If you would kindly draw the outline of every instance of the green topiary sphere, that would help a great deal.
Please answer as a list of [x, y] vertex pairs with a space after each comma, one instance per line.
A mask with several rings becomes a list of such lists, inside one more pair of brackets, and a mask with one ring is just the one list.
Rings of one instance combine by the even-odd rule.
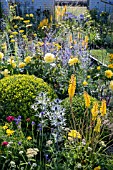
[[0, 115], [1, 119], [7, 118], [5, 117], [9, 115], [14, 115], [15, 117], [19, 115], [23, 116], [25, 118], [34, 116], [34, 111], [35, 110], [31, 109], [31, 105], [34, 103], [36, 96], [42, 92], [45, 92], [50, 99], [53, 99], [55, 96], [55, 94], [51, 87], [41, 79], [36, 77], [32, 75], [12, 75], [14, 76], [9, 76], [4, 78], [0, 80]]

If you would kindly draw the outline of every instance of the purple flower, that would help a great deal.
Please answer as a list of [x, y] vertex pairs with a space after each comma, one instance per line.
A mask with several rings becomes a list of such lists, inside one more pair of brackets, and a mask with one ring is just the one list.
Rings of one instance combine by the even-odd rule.
[[43, 116], [44, 114], [44, 112], [39, 113]]
[[15, 124], [18, 125], [21, 121], [21, 116], [18, 116], [18, 117], [13, 120], [17, 123]]
[[82, 13], [80, 16], [80, 20], [84, 20], [84, 15]]
[[35, 123], [36, 122], [32, 121], [31, 125], [35, 125]]
[[21, 145], [21, 142], [19, 140], [18, 145]]
[[45, 157], [46, 160], [48, 160], [48, 154], [46, 154]]
[[40, 123], [36, 126], [38, 126], [37, 130], [41, 131], [42, 129], [42, 124]]

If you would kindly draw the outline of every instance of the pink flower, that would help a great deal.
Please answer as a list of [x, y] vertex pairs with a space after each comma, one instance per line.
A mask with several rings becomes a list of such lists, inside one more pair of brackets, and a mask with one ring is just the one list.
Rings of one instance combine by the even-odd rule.
[[2, 141], [2, 146], [7, 146], [8, 144], [7, 140], [6, 142], [5, 140], [3, 143]]
[[9, 116], [5, 119], [9, 122], [12, 122], [14, 120], [14, 116]]
[[30, 118], [27, 118], [26, 121], [29, 122], [30, 120]]

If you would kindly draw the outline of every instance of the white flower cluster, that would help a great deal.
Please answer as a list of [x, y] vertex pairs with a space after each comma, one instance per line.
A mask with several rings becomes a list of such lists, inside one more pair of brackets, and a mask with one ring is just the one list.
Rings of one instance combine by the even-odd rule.
[[[61, 140], [61, 136], [63, 135], [60, 135], [65, 128], [66, 126], [65, 112], [64, 108], [61, 107], [61, 100], [57, 99], [55, 99], [55, 100], [51, 102], [49, 98], [48, 98], [46, 94], [42, 93], [40, 94], [38, 94], [40, 95], [36, 97], [36, 101], [32, 106], [32, 108], [36, 111], [37, 111], [36, 117], [40, 118], [40, 122], [39, 124], [44, 127], [49, 123], [51, 127], [52, 131], [52, 135], [54, 136], [55, 141], [57, 140]], [[39, 113], [38, 114], [38, 110], [40, 110], [41, 108], [41, 112]]]

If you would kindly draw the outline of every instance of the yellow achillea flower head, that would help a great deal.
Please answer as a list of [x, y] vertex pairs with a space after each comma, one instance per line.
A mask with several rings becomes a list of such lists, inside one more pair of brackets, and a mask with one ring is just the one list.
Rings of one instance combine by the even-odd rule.
[[32, 18], [35, 16], [32, 14], [28, 15]]
[[31, 21], [29, 20], [24, 20], [23, 22], [26, 24], [27, 24]]
[[26, 14], [26, 17], [29, 17], [29, 14]]
[[14, 62], [11, 64], [13, 68], [16, 68], [16, 63]]
[[94, 170], [101, 170], [101, 167], [99, 166], [97, 167], [95, 167]]
[[105, 75], [107, 78], [111, 78], [113, 76], [113, 72], [111, 70], [107, 70], [105, 71]]
[[18, 26], [16, 25], [14, 25], [14, 28], [18, 28]]
[[113, 54], [111, 54], [109, 55], [110, 59], [113, 59]]
[[106, 100], [103, 99], [101, 105], [100, 110], [101, 116], [105, 116], [106, 114]]
[[23, 68], [27, 65], [23, 62], [19, 63], [19, 68]]
[[80, 133], [75, 130], [71, 130], [68, 134], [68, 136], [73, 138], [77, 138], [81, 139], [81, 137]]
[[92, 109], [91, 110], [92, 116], [92, 120], [96, 120], [96, 118], [98, 115], [98, 102], [95, 102]]
[[94, 129], [95, 132], [99, 133], [100, 132], [101, 122], [101, 118], [99, 116], [97, 119], [97, 123]]
[[5, 70], [1, 72], [5, 77], [7, 77], [9, 73], [10, 73], [8, 69], [5, 69]]
[[76, 87], [76, 78], [72, 73], [69, 86], [68, 90], [68, 94], [69, 94], [70, 101], [72, 101], [72, 98], [74, 95]]
[[14, 43], [15, 41], [15, 39], [11, 39], [10, 42]]
[[6, 132], [8, 136], [12, 135], [14, 132], [14, 130], [7, 129]]
[[31, 58], [32, 57], [28, 56], [24, 59], [24, 62], [28, 64], [29, 63], [31, 62]]
[[110, 83], [109, 87], [112, 91], [113, 89], [113, 79]]
[[4, 56], [4, 55], [1, 51], [0, 54], [0, 61]]
[[113, 64], [109, 64], [108, 67], [108, 68], [112, 68], [113, 70]]
[[84, 92], [84, 96], [85, 104], [86, 108], [90, 107], [90, 101], [91, 103], [90, 98], [90, 97], [88, 93], [85, 91]]
[[72, 58], [70, 58], [68, 62], [69, 65], [71, 66], [79, 62], [78, 58], [76, 57]]
[[83, 83], [83, 86], [87, 86], [88, 84], [87, 80], [86, 82], [85, 80]]
[[102, 68], [99, 66], [97, 66], [97, 70], [100, 70]]
[[89, 75], [86, 77], [89, 79], [92, 77]]
[[2, 127], [4, 130], [8, 129], [8, 127], [9, 126], [5, 125]]
[[27, 140], [31, 140], [32, 138], [33, 137], [29, 136], [28, 135]]
[[19, 33], [15, 31], [16, 32], [12, 32], [13, 35], [17, 35]]
[[23, 30], [19, 30], [19, 33], [23, 33], [25, 31]]

